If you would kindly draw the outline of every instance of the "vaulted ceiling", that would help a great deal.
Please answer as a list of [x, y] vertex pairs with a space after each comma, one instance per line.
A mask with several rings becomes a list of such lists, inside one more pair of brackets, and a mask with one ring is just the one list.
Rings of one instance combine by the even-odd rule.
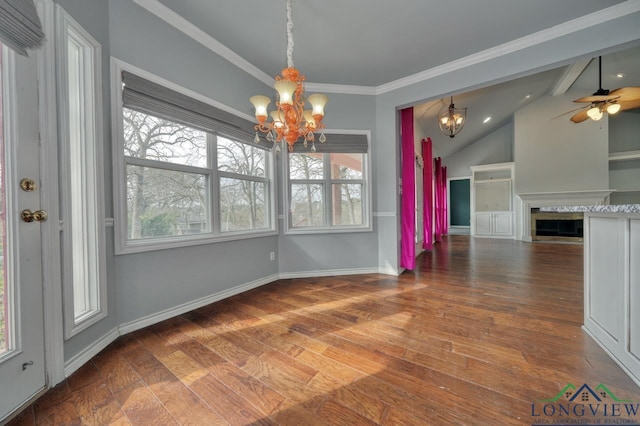
[[[312, 85], [336, 92], [376, 94], [415, 76], [521, 43], [604, 20], [613, 11], [638, 0], [547, 0], [525, 1], [501, 0], [450, 0], [446, 2], [431, 0], [293, 0], [294, 62]], [[286, 0], [133, 0], [249, 72], [267, 84], [286, 66]], [[583, 88], [585, 96], [597, 90], [597, 68], [584, 57], [582, 65], [570, 80], [565, 78], [566, 66], [471, 92], [455, 94], [456, 105], [469, 107], [469, 121], [463, 132], [455, 138], [456, 144], [440, 143], [442, 156], [449, 155], [501, 126], [522, 105], [550, 92], [564, 79], [572, 89]], [[603, 87], [612, 89], [625, 85], [640, 85], [636, 78], [640, 73], [640, 55], [637, 50], [607, 55], [604, 63], [611, 72], [626, 72], [628, 81], [616, 81], [603, 74]], [[416, 105], [416, 114], [426, 128], [449, 99], [428, 100], [428, 104]], [[489, 123], [481, 123], [488, 116], [493, 117]]]

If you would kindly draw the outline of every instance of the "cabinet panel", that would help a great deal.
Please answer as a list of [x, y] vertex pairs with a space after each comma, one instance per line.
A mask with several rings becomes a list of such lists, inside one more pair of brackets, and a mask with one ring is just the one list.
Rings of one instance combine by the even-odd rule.
[[623, 280], [623, 271], [620, 264], [620, 259], [623, 259], [624, 252], [617, 218], [607, 218], [589, 217], [589, 245], [590, 249], [588, 255], [589, 302], [587, 316], [612, 339], [619, 343], [622, 333], [620, 320], [620, 309], [624, 295]]
[[494, 225], [493, 234], [503, 236], [508, 236], [512, 234], [512, 213], [495, 213], [494, 215], [494, 219], [493, 223]]
[[498, 181], [496, 182], [480, 182], [475, 184], [475, 211], [479, 212], [486, 211], [507, 211], [511, 210], [511, 181]]
[[492, 214], [485, 214], [475, 213], [475, 235], [490, 235], [492, 232], [492, 228], [491, 224], [492, 220]]
[[[629, 350], [634, 357], [640, 362], [640, 310], [637, 306], [640, 300], [640, 262], [637, 261], [640, 259], [640, 219], [630, 220], [630, 283], [629, 303], [632, 304], [629, 308], [630, 320], [629, 324], [630, 328], [630, 345]], [[636, 306], [632, 306], [635, 302]]]

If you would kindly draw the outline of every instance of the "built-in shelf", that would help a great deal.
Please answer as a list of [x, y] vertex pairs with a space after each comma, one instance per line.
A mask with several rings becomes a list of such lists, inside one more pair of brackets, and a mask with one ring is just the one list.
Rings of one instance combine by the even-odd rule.
[[619, 193], [640, 193], [640, 188], [635, 188], [637, 189], [618, 189], [614, 190], [614, 192]]
[[640, 160], [640, 150], [635, 150], [631, 151], [625, 151], [621, 152], [609, 153], [609, 162], [621, 161]]

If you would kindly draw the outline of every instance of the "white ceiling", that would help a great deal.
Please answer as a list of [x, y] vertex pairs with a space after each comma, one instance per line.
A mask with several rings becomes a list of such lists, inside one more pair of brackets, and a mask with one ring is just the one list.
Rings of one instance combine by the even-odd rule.
[[[312, 84], [341, 89], [346, 93], [374, 93], [384, 86], [451, 63], [522, 38], [568, 27], [586, 16], [597, 17], [606, 9], [625, 2], [621, 0], [482, 0], [450, 0], [446, 2], [433, 0], [293, 0], [294, 63]], [[267, 84], [286, 66], [286, 0], [133, 0], [172, 24], [242, 67]], [[445, 157], [461, 149], [505, 124], [517, 109], [540, 96], [548, 95], [564, 77], [566, 66], [471, 92], [454, 94], [456, 106], [469, 108], [468, 121], [463, 131], [452, 140], [440, 134], [435, 126], [437, 113], [448, 104], [448, 100], [437, 99], [414, 108], [425, 134], [433, 136], [436, 154]], [[640, 50], [636, 49], [606, 55], [603, 59], [603, 87], [611, 89], [631, 85], [640, 86]], [[598, 88], [597, 60], [569, 80], [570, 90], [589, 95]], [[616, 72], [625, 72], [627, 76], [622, 80], [613, 77]], [[493, 117], [487, 125], [481, 122], [487, 115]], [[575, 106], [568, 102], [567, 111]], [[530, 99], [523, 98], [530, 93]]]
[[[293, 35], [295, 43], [293, 58], [296, 66], [307, 76], [307, 82], [364, 86], [379, 86], [561, 24], [620, 3], [623, 0], [517, 0], [439, 0], [293, 0]], [[184, 18], [268, 75], [275, 76], [286, 66], [286, 0], [158, 0], [165, 6]]]

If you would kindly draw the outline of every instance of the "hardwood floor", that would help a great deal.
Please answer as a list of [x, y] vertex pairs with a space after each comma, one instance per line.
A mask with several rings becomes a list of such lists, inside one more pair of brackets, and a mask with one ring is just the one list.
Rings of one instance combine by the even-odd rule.
[[542, 419], [540, 400], [554, 398], [567, 384], [596, 386], [602, 382], [618, 398], [640, 403], [640, 390], [581, 328], [583, 307], [582, 278], [582, 245], [530, 244], [509, 240], [471, 239], [467, 236], [450, 236], [432, 252], [419, 257], [417, 270], [395, 277], [374, 274], [323, 278], [282, 280], [122, 337], [69, 378], [25, 410], [12, 424], [257, 425], [444, 425], [453, 424], [508, 425], [531, 424]]

